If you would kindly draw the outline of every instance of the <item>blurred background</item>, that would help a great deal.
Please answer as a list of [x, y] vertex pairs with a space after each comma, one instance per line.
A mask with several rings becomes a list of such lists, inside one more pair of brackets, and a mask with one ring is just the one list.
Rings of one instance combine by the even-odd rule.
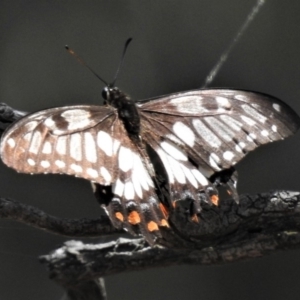
[[[133, 41], [128, 51], [117, 85], [137, 100], [201, 87], [206, 77], [224, 50], [232, 40], [256, 1], [226, 0], [153, 1], [137, 0], [118, 1], [92, 0], [85, 1], [5, 0], [0, 2], [0, 100], [20, 110], [31, 112], [50, 107], [77, 104], [100, 104], [103, 84], [65, 52], [64, 45], [68, 44], [90, 64], [94, 70], [108, 81], [112, 80], [126, 39], [133, 36]], [[119, 299], [203, 299], [226, 300], [299, 299], [300, 289], [298, 278], [300, 263], [300, 251], [286, 251], [262, 258], [218, 267], [182, 266], [149, 270], [112, 276], [106, 279], [107, 291], [110, 300]], [[274, 95], [287, 103], [300, 115], [300, 1], [269, 0], [231, 54], [229, 59], [211, 86], [256, 90]], [[47, 300], [60, 299], [64, 291], [49, 279], [46, 271], [36, 258], [60, 246], [67, 239], [53, 235], [10, 221], [0, 220], [0, 300], [42, 299]], [[9, 169], [0, 162], [0, 196], [9, 197], [40, 208], [53, 215], [69, 218], [97, 217], [100, 210], [91, 192], [89, 183], [83, 180], [66, 176], [52, 175], [23, 175]], [[255, 193], [278, 189], [300, 190], [299, 180], [300, 174], [299, 164], [300, 132], [287, 140], [262, 147], [238, 164], [240, 193]], [[94, 239], [89, 242], [100, 242]]]

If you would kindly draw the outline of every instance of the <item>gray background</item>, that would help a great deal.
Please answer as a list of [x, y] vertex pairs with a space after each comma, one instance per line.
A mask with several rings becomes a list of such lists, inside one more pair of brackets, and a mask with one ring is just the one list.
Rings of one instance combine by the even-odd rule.
[[[103, 84], [66, 53], [63, 46], [68, 43], [102, 76], [110, 82], [114, 74], [124, 42], [129, 37], [134, 37], [117, 85], [132, 95], [136, 100], [200, 87], [209, 71], [235, 35], [255, 1], [245, 0], [136, 1], [97, 0], [91, 1], [2, 0], [0, 6], [0, 100], [22, 110], [34, 111], [49, 107], [82, 103], [89, 104], [99, 104]], [[184, 266], [150, 270], [113, 276], [106, 279], [109, 299], [211, 299], [222, 300], [299, 299], [300, 289], [299, 281], [300, 251], [289, 251], [260, 259], [218, 267]], [[300, 17], [300, 1], [273, 0], [268, 2], [232, 53], [228, 61], [214, 82], [212, 86], [242, 88], [269, 93], [283, 100], [300, 113]], [[37, 260], [38, 255], [45, 254], [60, 245], [65, 239], [12, 222], [0, 220], [0, 300], [46, 299], [60, 299], [63, 290], [47, 279], [47, 273]], [[99, 209], [91, 193], [88, 182], [67, 176], [41, 175], [33, 176], [18, 174], [0, 163], [0, 194], [38, 207], [54, 215], [62, 217], [97, 217]], [[265, 146], [251, 154], [237, 166], [240, 178], [238, 190], [242, 193], [253, 193], [282, 188], [300, 190], [298, 180], [300, 173], [298, 163], [299, 133], [283, 142]]]

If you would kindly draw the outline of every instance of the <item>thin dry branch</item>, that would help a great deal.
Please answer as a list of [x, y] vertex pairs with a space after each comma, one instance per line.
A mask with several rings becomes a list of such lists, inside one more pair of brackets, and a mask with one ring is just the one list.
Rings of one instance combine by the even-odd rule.
[[24, 204], [14, 200], [6, 198], [0, 198], [0, 218], [5, 219], [13, 220], [24, 223], [30, 226], [60, 235], [72, 237], [93, 237], [97, 236], [124, 233], [124, 231], [118, 230], [113, 227], [108, 217], [105, 215], [95, 219], [88, 219], [84, 218], [76, 220], [59, 218], [52, 216], [37, 208], [29, 205]]
[[[42, 263], [46, 264], [52, 279], [64, 286], [73, 285], [77, 282], [90, 281], [100, 277], [127, 271], [142, 270], [149, 268], [183, 264], [189, 264], [210, 265], [226, 263], [263, 256], [279, 250], [291, 249], [300, 247], [300, 204], [300, 192], [294, 192], [282, 191], [261, 195], [241, 197], [240, 205], [236, 205], [231, 201], [225, 201], [219, 208], [214, 210], [215, 220], [220, 220], [216, 224], [214, 231], [205, 234], [205, 243], [201, 243], [201, 238], [191, 247], [168, 248], [158, 245], [152, 248], [147, 245], [143, 239], [127, 239], [121, 238], [115, 241], [101, 244], [85, 244], [79, 241], [68, 241], [60, 248], [41, 258]], [[204, 216], [209, 212], [203, 211]]]

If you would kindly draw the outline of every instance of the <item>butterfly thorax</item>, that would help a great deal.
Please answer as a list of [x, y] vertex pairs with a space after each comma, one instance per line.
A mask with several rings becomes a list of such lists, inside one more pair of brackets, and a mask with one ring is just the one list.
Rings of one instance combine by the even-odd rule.
[[106, 87], [102, 94], [105, 100], [105, 103], [117, 109], [119, 118], [123, 121], [124, 126], [130, 137], [138, 138], [140, 131], [140, 117], [138, 111], [134, 102], [129, 96], [115, 87]]

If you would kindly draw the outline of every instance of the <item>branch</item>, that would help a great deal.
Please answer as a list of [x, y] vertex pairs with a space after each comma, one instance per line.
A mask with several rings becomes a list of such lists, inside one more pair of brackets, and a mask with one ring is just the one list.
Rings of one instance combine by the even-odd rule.
[[99, 278], [94, 280], [81, 282], [75, 286], [69, 287], [65, 287], [67, 291], [66, 292], [62, 299], [63, 300], [106, 300], [107, 298], [104, 280], [103, 278]]
[[33, 227], [38, 228], [53, 233], [66, 236], [75, 237], [92, 237], [104, 235], [124, 233], [124, 231], [118, 230], [113, 227], [108, 217], [105, 215], [95, 219], [89, 219], [85, 218], [72, 220], [73, 219], [68, 219], [60, 218], [49, 215], [45, 212], [39, 209], [26, 204], [23, 204], [15, 200], [4, 198], [0, 198], [0, 218], [13, 220], [24, 223]]
[[[199, 235], [199, 241], [194, 243], [193, 247], [185, 248], [169, 248], [158, 245], [152, 248], [147, 245], [143, 239], [127, 239], [121, 238], [115, 241], [101, 244], [84, 244], [79, 241], [68, 241], [60, 248], [47, 255], [41, 257], [41, 262], [47, 265], [51, 278], [63, 285], [71, 285], [75, 282], [90, 281], [102, 276], [110, 275], [126, 271], [142, 270], [149, 268], [183, 264], [189, 264], [212, 265], [233, 262], [267, 255], [278, 250], [300, 248], [300, 192], [293, 192], [282, 191], [253, 196], [241, 196], [241, 201], [239, 205], [234, 204], [233, 201], [226, 201], [214, 211], [214, 220], [220, 220], [214, 230], [204, 235], [204, 244]], [[212, 212], [208, 210], [202, 213], [202, 218], [207, 216]]]
[[1, 136], [4, 131], [10, 124], [19, 119], [27, 114], [27, 112], [23, 112], [12, 108], [11, 107], [4, 103], [0, 103], [0, 135], [1, 133]]

